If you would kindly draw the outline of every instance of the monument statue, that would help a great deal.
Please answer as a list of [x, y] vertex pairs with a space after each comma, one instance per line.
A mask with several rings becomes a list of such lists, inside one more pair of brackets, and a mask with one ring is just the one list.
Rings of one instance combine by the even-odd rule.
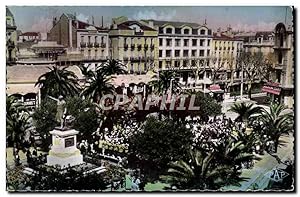
[[67, 112], [66, 103], [62, 95], [61, 94], [58, 98], [58, 99], [51, 96], [47, 96], [51, 99], [56, 101], [57, 103], [57, 107], [56, 120], [60, 125], [60, 129], [63, 129], [65, 126], [66, 114]]

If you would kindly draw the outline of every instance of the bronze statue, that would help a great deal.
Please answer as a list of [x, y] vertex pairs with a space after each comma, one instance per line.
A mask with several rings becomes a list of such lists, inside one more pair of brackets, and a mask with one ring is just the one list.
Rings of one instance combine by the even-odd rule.
[[67, 114], [66, 104], [65, 100], [64, 100], [62, 95], [61, 94], [58, 98], [58, 99], [51, 96], [47, 96], [51, 99], [57, 101], [57, 106], [56, 121], [60, 123], [60, 129], [63, 129], [65, 126], [66, 112]]

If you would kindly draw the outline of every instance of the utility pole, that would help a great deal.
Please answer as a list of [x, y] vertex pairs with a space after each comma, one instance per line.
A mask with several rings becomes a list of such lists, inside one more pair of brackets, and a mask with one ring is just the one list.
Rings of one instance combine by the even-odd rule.
[[243, 82], [244, 84], [243, 75], [243, 64], [242, 66], [241, 73], [242, 71], [241, 76], [241, 86], [240, 95], [242, 101], [243, 95]]

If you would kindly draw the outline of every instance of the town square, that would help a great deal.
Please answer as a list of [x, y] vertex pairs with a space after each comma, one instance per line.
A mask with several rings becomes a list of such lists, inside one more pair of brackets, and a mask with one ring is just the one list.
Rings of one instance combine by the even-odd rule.
[[270, 191], [293, 192], [295, 188], [295, 47], [294, 7], [282, 6], [105, 6], [6, 6], [6, 191], [11, 192], [84, 192], [233, 192]]

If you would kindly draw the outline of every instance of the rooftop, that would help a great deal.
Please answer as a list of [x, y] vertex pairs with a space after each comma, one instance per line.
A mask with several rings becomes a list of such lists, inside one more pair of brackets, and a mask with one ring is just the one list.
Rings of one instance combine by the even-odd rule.
[[39, 36], [39, 33], [35, 32], [26, 32], [24, 33], [23, 33], [19, 36]]
[[197, 28], [201, 26], [205, 26], [206, 25], [201, 25], [197, 23], [184, 22], [172, 21], [163, 21], [155, 20], [149, 19], [151, 20], [143, 20], [149, 22], [149, 21], [153, 21], [153, 24], [156, 26], [164, 26], [169, 24], [170, 25], [174, 26], [175, 28], [179, 28], [183, 26], [184, 25], [185, 25], [189, 26], [193, 28]]
[[118, 23], [118, 27], [117, 25], [118, 29], [125, 30], [133, 30], [129, 27], [132, 25], [138, 25], [142, 30], [147, 31], [158, 31], [146, 25], [141, 23], [142, 22], [136, 21], [126, 21], [124, 22], [123, 22], [119, 24]]

